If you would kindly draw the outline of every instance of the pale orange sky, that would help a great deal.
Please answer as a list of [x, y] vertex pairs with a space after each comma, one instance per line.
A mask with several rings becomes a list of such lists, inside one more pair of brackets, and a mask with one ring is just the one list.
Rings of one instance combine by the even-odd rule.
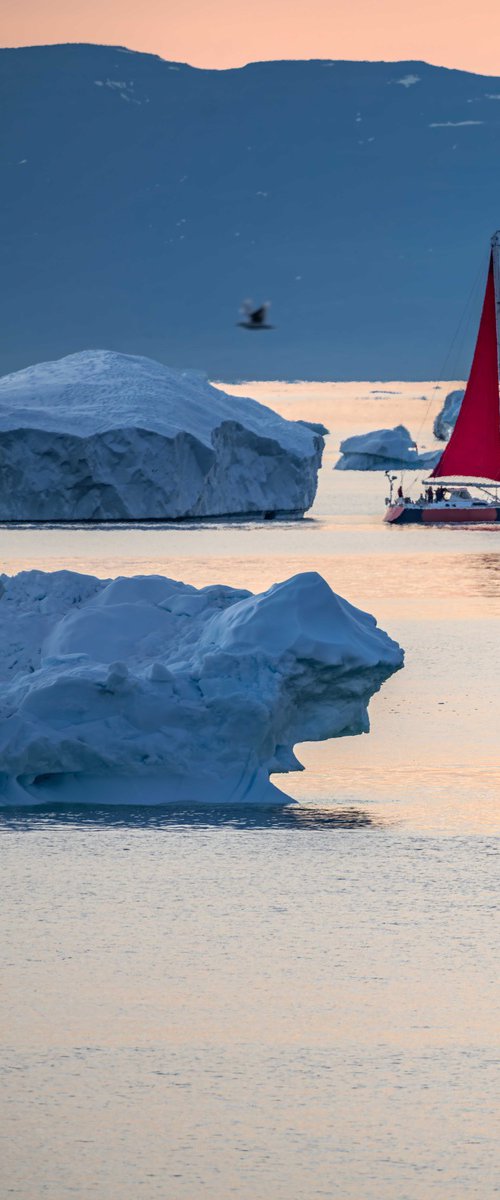
[[199, 66], [223, 68], [258, 60], [284, 58], [419, 59], [489, 74], [500, 74], [500, 0], [477, 0], [467, 3], [461, 0], [261, 0], [0, 0], [0, 25], [3, 46], [63, 42], [95, 42], [117, 44]]

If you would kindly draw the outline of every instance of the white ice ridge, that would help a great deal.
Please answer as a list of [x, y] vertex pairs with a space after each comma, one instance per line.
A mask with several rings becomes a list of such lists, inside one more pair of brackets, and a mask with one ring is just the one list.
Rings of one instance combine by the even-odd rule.
[[289, 421], [253, 399], [227, 395], [198, 372], [174, 370], [148, 358], [98, 350], [78, 353], [53, 362], [41, 363], [0, 379], [0, 519], [55, 520], [171, 519], [228, 515], [303, 514], [314, 500], [324, 441], [317, 432], [301, 422]]
[[367, 615], [333, 592], [321, 576], [313, 572], [296, 575], [258, 595], [221, 585], [200, 589], [160, 576], [138, 576], [107, 581], [66, 571], [51, 573], [30, 570], [13, 577], [2, 576], [0, 668], [0, 802], [7, 805], [60, 802], [109, 803], [277, 803], [289, 799], [269, 782], [269, 773], [302, 769], [293, 752], [294, 743], [363, 733], [369, 730], [367, 706], [372, 695], [403, 663], [403, 650]]
[[438, 414], [435, 419], [433, 428], [434, 436], [440, 440], [445, 441], [449, 440], [451, 433], [454, 428], [460, 409], [464, 394], [464, 389], [456, 389], [447, 394], [443, 407]]
[[377, 470], [423, 468], [427, 469], [435, 465], [440, 455], [440, 451], [419, 452], [417, 446], [406, 427], [400, 425], [392, 429], [380, 429], [345, 439], [340, 445], [341, 457], [335, 465], [335, 470]]

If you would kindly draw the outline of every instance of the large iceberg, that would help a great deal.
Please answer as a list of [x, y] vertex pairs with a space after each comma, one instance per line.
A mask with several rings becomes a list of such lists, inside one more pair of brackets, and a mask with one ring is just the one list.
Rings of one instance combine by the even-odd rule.
[[324, 442], [320, 434], [303, 423], [285, 419], [253, 399], [231, 396], [210, 385], [201, 373], [170, 369], [148, 358], [99, 350], [81, 352], [53, 362], [41, 363], [0, 379], [0, 520], [78, 520], [171, 519], [228, 515], [302, 514], [313, 504]]
[[50, 573], [31, 571], [1, 578], [0, 715], [0, 799], [5, 805], [63, 802], [114, 803], [233, 802], [274, 803], [288, 798], [270, 783], [269, 773], [302, 769], [293, 752], [294, 743], [368, 732], [368, 701], [386, 679], [403, 665], [403, 650], [367, 615], [334, 593], [318, 573], [302, 573], [257, 595], [220, 585], [200, 589], [160, 576], [121, 578], [109, 581], [65, 571]]
[[427, 469], [434, 466], [438, 460], [441, 452], [419, 452], [407, 428], [401, 425], [391, 429], [381, 429], [347, 438], [340, 445], [341, 457], [335, 465], [335, 470], [380, 470], [422, 468]]
[[456, 389], [447, 394], [443, 407], [435, 418], [433, 428], [434, 436], [438, 439], [444, 441], [448, 441], [454, 428], [460, 409], [464, 394], [464, 389]]

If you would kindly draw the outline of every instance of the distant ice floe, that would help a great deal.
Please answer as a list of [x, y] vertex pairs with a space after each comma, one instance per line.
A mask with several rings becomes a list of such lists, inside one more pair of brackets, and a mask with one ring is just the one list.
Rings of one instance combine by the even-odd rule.
[[315, 422], [303, 419], [298, 419], [297, 423], [303, 425], [308, 428], [314, 432], [324, 436], [328, 435], [330, 431], [322, 422]]
[[455, 425], [464, 395], [464, 389], [456, 389], [447, 394], [443, 407], [438, 414], [435, 419], [433, 428], [434, 436], [440, 440], [444, 441], [448, 440]]
[[292, 514], [301, 515], [313, 504], [324, 443], [319, 427], [287, 420], [253, 399], [226, 395], [221, 389], [211, 386], [201, 372], [174, 370], [148, 358], [100, 350], [87, 351], [25, 369], [0, 379], [0, 520], [60, 520], [177, 519], [191, 517]]
[[269, 773], [302, 770], [292, 748], [298, 742], [360, 734], [369, 730], [367, 706], [371, 697], [403, 663], [403, 650], [367, 615], [334, 593], [318, 573], [300, 574], [258, 595], [221, 585], [198, 589], [162, 576], [140, 576], [107, 581], [66, 571], [51, 573], [30, 570], [13, 577], [0, 576], [0, 614], [2, 633], [0, 648], [0, 803], [9, 805], [66, 802], [95, 804], [234, 803], [277, 803], [288, 798], [270, 783]]
[[440, 456], [440, 452], [420, 452], [406, 427], [400, 425], [392, 429], [380, 429], [345, 439], [340, 445], [341, 457], [335, 465], [335, 470], [360, 470], [367, 471], [396, 469], [427, 468], [434, 466]]

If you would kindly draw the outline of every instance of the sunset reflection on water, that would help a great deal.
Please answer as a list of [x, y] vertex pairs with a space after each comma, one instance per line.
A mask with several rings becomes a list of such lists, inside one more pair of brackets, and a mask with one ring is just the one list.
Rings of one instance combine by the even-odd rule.
[[272, 384], [240, 385], [233, 390], [270, 402], [287, 417], [321, 420], [330, 430], [315, 506], [304, 521], [194, 523], [174, 526], [0, 529], [0, 549], [6, 573], [32, 568], [78, 570], [106, 577], [139, 573], [167, 574], [199, 587], [221, 582], [258, 592], [302, 570], [319, 571], [334, 589], [375, 617], [406, 649], [406, 665], [371, 702], [371, 735], [300, 747], [298, 753], [306, 768], [305, 774], [276, 777], [278, 786], [305, 803], [317, 799], [333, 804], [368, 803], [381, 813], [388, 802], [404, 819], [426, 829], [498, 829], [500, 760], [494, 716], [500, 697], [496, 655], [500, 611], [500, 528], [389, 528], [382, 523], [386, 483], [381, 473], [334, 472], [339, 441], [349, 433], [404, 422], [425, 446], [433, 446], [432, 421], [448, 387], [435, 391], [431, 384]]
[[277, 786], [301, 802], [296, 808], [259, 810], [211, 807], [6, 810], [0, 817], [3, 870], [1, 970], [5, 992], [3, 1170], [8, 1190], [24, 1200], [111, 1197], [145, 1200], [256, 1200], [341, 1200], [484, 1200], [498, 1191], [498, 1081], [495, 1062], [500, 1022], [497, 920], [500, 811], [499, 701], [500, 529], [390, 528], [383, 525], [384, 476], [331, 471], [343, 435], [403, 422], [430, 447], [432, 418], [446, 387], [428, 404], [429, 385], [421, 384], [246, 385], [241, 388], [293, 417], [322, 421], [331, 429], [314, 512], [304, 521], [137, 528], [0, 529], [3, 571], [72, 569], [101, 576], [160, 572], [199, 586], [218, 582], [258, 591], [298, 571], [317, 570], [341, 595], [369, 611], [406, 650], [406, 664], [371, 701], [371, 734], [297, 746], [305, 771], [273, 777]]

